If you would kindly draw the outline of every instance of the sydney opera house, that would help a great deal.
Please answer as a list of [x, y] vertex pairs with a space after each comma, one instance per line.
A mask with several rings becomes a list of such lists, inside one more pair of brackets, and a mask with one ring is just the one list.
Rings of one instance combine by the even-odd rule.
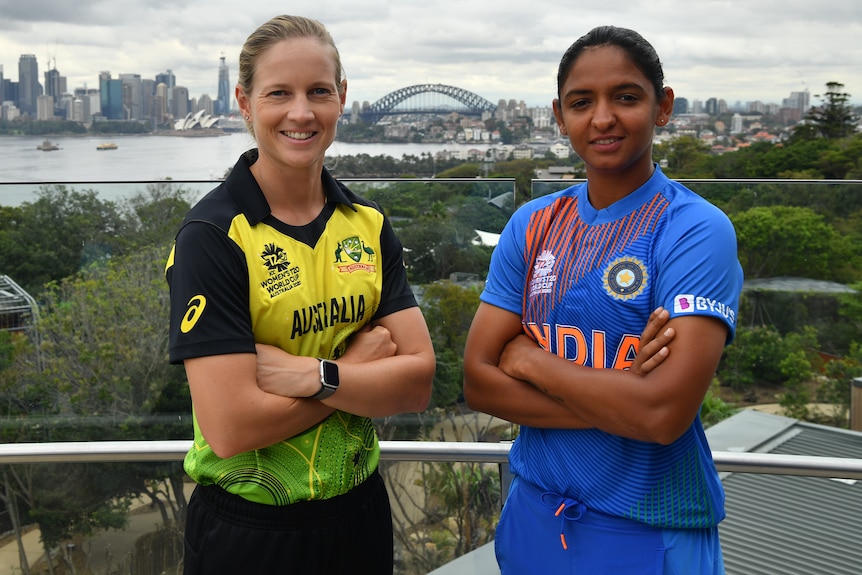
[[214, 117], [203, 110], [201, 110], [193, 114], [189, 113], [183, 118], [176, 120], [174, 124], [174, 129], [178, 131], [187, 131], [209, 129], [218, 128], [219, 117]]

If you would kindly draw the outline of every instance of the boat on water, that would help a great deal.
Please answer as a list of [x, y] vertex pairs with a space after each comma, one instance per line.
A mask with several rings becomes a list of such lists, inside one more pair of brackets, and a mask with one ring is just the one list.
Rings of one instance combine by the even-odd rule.
[[37, 150], [46, 151], [54, 151], [60, 149], [59, 145], [53, 143], [49, 140], [44, 140], [41, 144], [36, 147]]
[[118, 144], [111, 142], [107, 142], [109, 143], [102, 143], [98, 145], [97, 146], [97, 150], [101, 151], [106, 150], [114, 150], [118, 148]]

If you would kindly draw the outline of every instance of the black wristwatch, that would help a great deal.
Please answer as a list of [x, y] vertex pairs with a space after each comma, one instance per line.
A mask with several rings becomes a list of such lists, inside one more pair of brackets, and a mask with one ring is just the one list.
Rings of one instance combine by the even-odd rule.
[[320, 375], [321, 389], [314, 395], [310, 397], [313, 399], [324, 399], [330, 397], [338, 389], [339, 381], [338, 367], [336, 363], [322, 358], [318, 358], [320, 363]]

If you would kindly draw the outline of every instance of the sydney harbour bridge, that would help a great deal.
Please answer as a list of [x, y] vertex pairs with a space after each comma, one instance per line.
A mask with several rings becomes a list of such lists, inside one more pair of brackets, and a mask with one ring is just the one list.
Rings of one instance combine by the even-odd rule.
[[472, 92], [457, 87], [440, 84], [422, 84], [401, 88], [386, 95], [369, 106], [362, 107], [359, 111], [359, 121], [368, 124], [375, 124], [387, 116], [407, 114], [444, 114], [456, 112], [462, 115], [481, 116], [485, 113], [493, 114], [498, 106]]

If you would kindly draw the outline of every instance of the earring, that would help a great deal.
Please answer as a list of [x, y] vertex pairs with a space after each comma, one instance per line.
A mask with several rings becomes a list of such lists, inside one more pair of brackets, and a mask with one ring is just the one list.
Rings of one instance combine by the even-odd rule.
[[244, 118], [244, 119], [247, 123], [250, 119], [250, 116], [249, 115], [245, 115]]

